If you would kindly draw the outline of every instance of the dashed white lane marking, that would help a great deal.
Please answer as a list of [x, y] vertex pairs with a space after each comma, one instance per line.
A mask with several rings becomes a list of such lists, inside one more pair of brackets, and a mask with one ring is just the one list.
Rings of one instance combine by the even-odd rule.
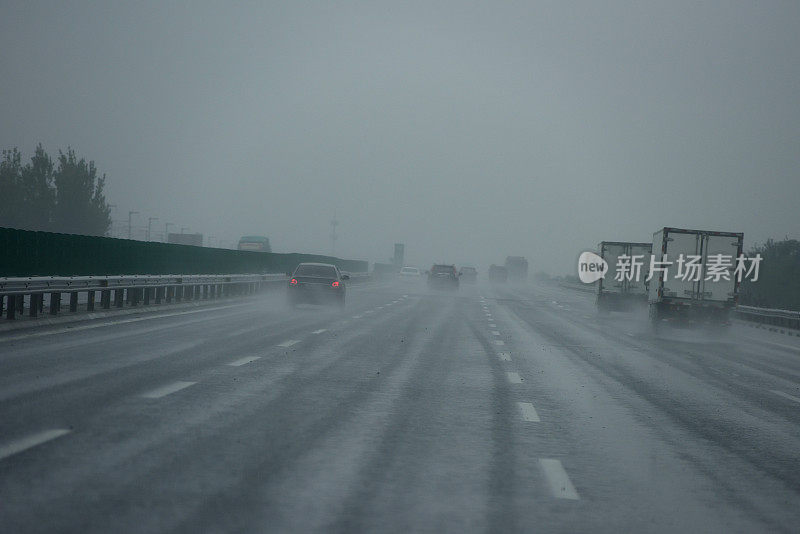
[[518, 372], [507, 372], [507, 377], [509, 382], [513, 384], [519, 384], [523, 381]]
[[509, 352], [499, 352], [498, 355], [499, 359], [503, 361], [511, 361], [511, 356]]
[[583, 315], [583, 318], [586, 319], [591, 319], [591, 316], [587, 315]]
[[491, 328], [496, 328], [497, 326], [496, 324], [492, 323], [490, 323], [489, 326]]
[[228, 337], [236, 337], [264, 328], [264, 326], [260, 325], [259, 326], [242, 329], [232, 332], [228, 334]]
[[491, 331], [492, 335], [499, 336], [500, 334], [500, 332], [496, 330], [493, 330]]
[[626, 335], [628, 335], [630, 337], [634, 337], [636, 336], [632, 333], [626, 333]]
[[327, 331], [327, 329], [319, 329], [312, 332], [313, 335], [317, 335], [323, 333]]
[[28, 436], [0, 447], [0, 460], [60, 437], [71, 432], [69, 429], [52, 429]]
[[244, 365], [252, 362], [257, 360], [261, 358], [260, 356], [253, 356], [249, 357], [246, 357], [229, 363], [226, 365], [232, 366], [236, 366], [236, 367]]
[[520, 409], [523, 420], [527, 422], [540, 422], [540, 419], [536, 411], [534, 406], [530, 403], [526, 402], [517, 402]]
[[538, 460], [547, 479], [554, 497], [563, 499], [578, 500], [579, 496], [575, 488], [569, 478], [559, 459], [547, 459], [543, 458]]
[[279, 347], [286, 348], [294, 345], [300, 342], [299, 340], [288, 340], [276, 345]]
[[381, 310], [379, 309], [383, 309], [383, 306], [378, 306], [376, 309]]
[[499, 346], [501, 346], [505, 345], [504, 341], [502, 340], [494, 340], [494, 343]]
[[354, 319], [358, 319], [362, 318], [362, 315], [355, 315], [351, 317]]
[[782, 397], [795, 402], [800, 403], [800, 398], [794, 396], [783, 392], [778, 390], [771, 390], [771, 392]]
[[403, 298], [408, 298], [409, 295], [405, 294], [404, 293]]
[[368, 314], [374, 313], [374, 310], [368, 310], [363, 313]]
[[177, 382], [163, 386], [143, 394], [141, 396], [145, 398], [155, 399], [163, 397], [194, 385], [196, 382], [177, 381]]
[[763, 342], [767, 344], [776, 346], [795, 351], [800, 351], [800, 347], [782, 344], [766, 341]]

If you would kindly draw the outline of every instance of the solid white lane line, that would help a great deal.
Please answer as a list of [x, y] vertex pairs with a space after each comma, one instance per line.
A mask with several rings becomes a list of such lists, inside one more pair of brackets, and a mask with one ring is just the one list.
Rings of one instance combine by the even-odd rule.
[[496, 330], [492, 330], [491, 333], [494, 335], [499, 336], [500, 334], [500, 332]]
[[327, 329], [319, 329], [314, 331], [313, 330], [312, 334], [317, 335], [323, 333], [327, 331]]
[[249, 356], [251, 357], [246, 357], [229, 363], [226, 365], [233, 366], [241, 366], [249, 363], [259, 359], [262, 358], [259, 356]]
[[299, 340], [288, 340], [276, 345], [279, 347], [286, 348], [294, 345], [300, 342]]
[[540, 422], [540, 419], [536, 411], [534, 406], [530, 403], [526, 402], [518, 402], [522, 417], [524, 421], [529, 422]]
[[795, 402], [800, 403], [800, 398], [794, 396], [783, 392], [778, 390], [771, 390], [771, 392], [782, 397]]
[[513, 384], [517, 384], [522, 383], [523, 380], [517, 372], [507, 372], [507, 377], [509, 382]]
[[60, 437], [71, 432], [69, 429], [52, 429], [28, 436], [0, 447], [0, 460]]
[[196, 382], [177, 381], [177, 382], [163, 386], [143, 394], [141, 396], [145, 398], [155, 399], [163, 397], [194, 385]]
[[509, 352], [499, 352], [498, 355], [499, 359], [503, 361], [511, 361], [511, 356]]
[[505, 345], [504, 341], [502, 340], [494, 340], [494, 343], [499, 346], [501, 346]]
[[[34, 337], [39, 337], [80, 331], [145, 321], [162, 318], [181, 316], [225, 309], [233, 308], [241, 305], [227, 305], [217, 307], [196, 309], [172, 313], [155, 314], [127, 319], [105, 321], [101, 323], [79, 326], [60, 328], [43, 332], [38, 332], [28, 333], [6, 337], [2, 337], [4, 342], [12, 341]], [[92, 319], [93, 313], [86, 313], [85, 319]]]
[[578, 500], [579, 496], [569, 477], [558, 459], [547, 459], [543, 458], [538, 460], [547, 479], [554, 497], [563, 499]]

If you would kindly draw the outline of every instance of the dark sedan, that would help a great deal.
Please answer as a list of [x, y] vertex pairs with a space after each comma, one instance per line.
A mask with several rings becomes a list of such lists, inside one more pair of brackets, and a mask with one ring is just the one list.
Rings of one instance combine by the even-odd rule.
[[428, 277], [427, 284], [430, 289], [442, 289], [457, 290], [459, 287], [459, 275], [454, 265], [434, 264], [428, 273]]
[[300, 263], [292, 274], [288, 286], [288, 303], [293, 306], [301, 303], [322, 304], [329, 303], [336, 304], [341, 307], [345, 307], [346, 289], [345, 281], [349, 279], [349, 275], [341, 273], [335, 265], [318, 263]]

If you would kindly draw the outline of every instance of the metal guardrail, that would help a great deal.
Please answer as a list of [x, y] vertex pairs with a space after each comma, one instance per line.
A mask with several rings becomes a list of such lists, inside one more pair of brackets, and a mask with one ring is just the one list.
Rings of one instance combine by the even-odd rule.
[[772, 309], [738, 305], [733, 310], [734, 314], [741, 319], [754, 322], [789, 328], [800, 329], [800, 311]]
[[251, 294], [275, 285], [285, 283], [286, 276], [282, 274], [229, 275], [158, 275], [57, 277], [0, 278], [0, 316], [5, 315], [6, 320], [11, 320], [27, 311], [30, 317], [35, 317], [44, 312], [45, 296], [48, 296], [48, 313], [56, 316], [61, 310], [63, 294], [69, 295], [69, 311], [78, 312], [79, 294], [86, 293], [86, 311], [94, 311], [97, 304], [103, 309], [121, 308], [126, 304], [130, 306], [167, 303], [193, 300], [212, 299]]
[[[93, 312], [98, 304], [101, 309], [122, 308], [126, 305], [131, 306], [214, 299], [252, 294], [270, 288], [282, 287], [289, 278], [283, 274], [220, 274], [216, 275], [142, 275], [120, 276], [52, 277], [0, 278], [0, 319], [4, 315], [7, 320], [13, 320], [27, 310], [29, 317], [36, 317], [45, 312], [45, 297], [46, 295], [49, 315], [56, 315], [61, 311], [63, 294], [69, 295], [69, 312], [78, 312], [79, 295], [86, 293], [85, 311]], [[368, 273], [348, 273], [353, 284], [369, 279]]]

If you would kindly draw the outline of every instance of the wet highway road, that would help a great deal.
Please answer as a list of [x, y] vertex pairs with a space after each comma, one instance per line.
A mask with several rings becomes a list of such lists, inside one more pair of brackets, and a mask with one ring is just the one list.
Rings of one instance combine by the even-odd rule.
[[219, 303], [203, 308], [148, 313], [0, 336], [0, 530], [11, 532], [517, 532], [677, 532], [793, 532], [800, 519], [800, 338], [764, 332], [738, 323], [727, 332], [668, 330], [653, 334], [645, 323], [647, 313], [595, 313], [591, 294], [551, 286], [501, 287], [463, 286], [459, 293], [428, 293], [421, 284], [399, 283], [351, 286], [347, 310], [310, 306], [287, 310], [279, 296]]

